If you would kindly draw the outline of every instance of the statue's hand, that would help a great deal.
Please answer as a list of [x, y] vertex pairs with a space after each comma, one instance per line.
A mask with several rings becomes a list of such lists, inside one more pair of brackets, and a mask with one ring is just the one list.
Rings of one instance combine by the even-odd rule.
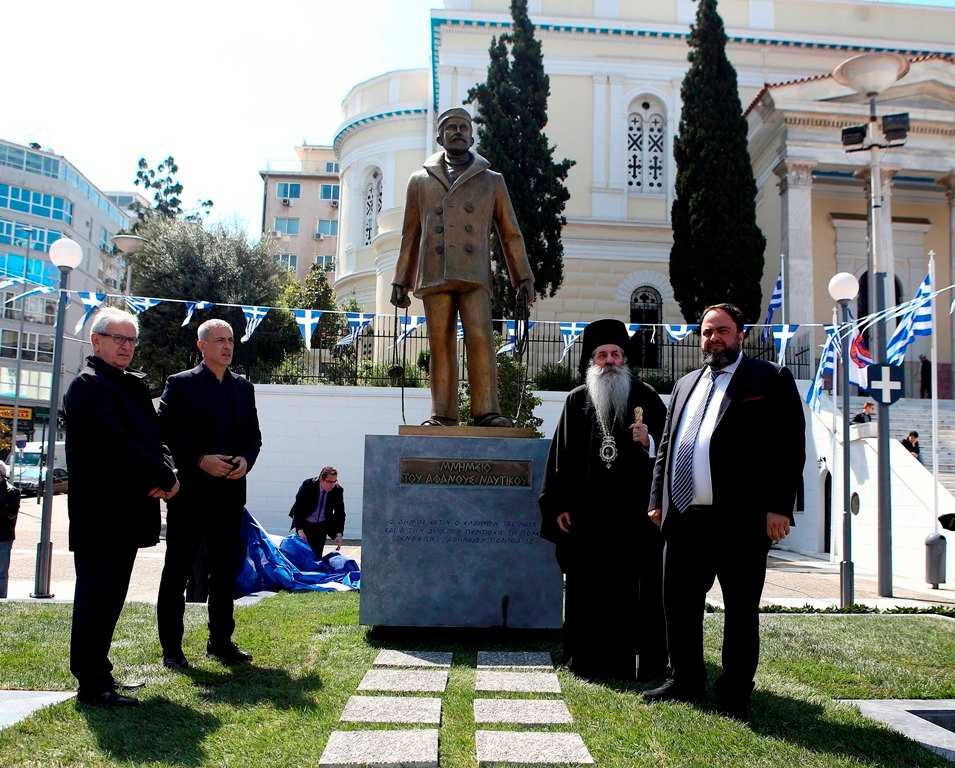
[[397, 284], [393, 284], [392, 289], [392, 293], [390, 303], [395, 306], [401, 308], [406, 308], [410, 306], [411, 302], [407, 287]]
[[534, 283], [532, 279], [527, 279], [522, 281], [518, 284], [517, 291], [519, 297], [523, 295], [524, 299], [528, 305], [532, 305], [536, 299], [536, 294], [534, 290]]

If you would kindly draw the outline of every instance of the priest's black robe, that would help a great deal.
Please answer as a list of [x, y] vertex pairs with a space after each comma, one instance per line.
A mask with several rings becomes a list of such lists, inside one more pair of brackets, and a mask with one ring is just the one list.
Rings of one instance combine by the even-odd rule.
[[[581, 386], [569, 393], [550, 448], [540, 502], [542, 518], [541, 536], [555, 543], [558, 562], [565, 575], [564, 654], [574, 670], [586, 676], [634, 679], [636, 654], [640, 654], [640, 680], [661, 678], [666, 666], [666, 642], [662, 595], [662, 536], [646, 514], [654, 460], [642, 445], [633, 441], [629, 427], [635, 406], [643, 407], [643, 418], [655, 446], [659, 445], [666, 417], [666, 407], [652, 387], [633, 379], [625, 421], [615, 420], [612, 427], [618, 455], [609, 468], [599, 455], [602, 436], [586, 386]], [[564, 511], [571, 513], [571, 532], [562, 533], [555, 520]]]

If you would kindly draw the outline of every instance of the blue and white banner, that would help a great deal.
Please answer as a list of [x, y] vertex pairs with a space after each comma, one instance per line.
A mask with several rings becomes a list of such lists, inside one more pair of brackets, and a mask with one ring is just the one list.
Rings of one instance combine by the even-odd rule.
[[306, 349], [311, 349], [311, 340], [323, 312], [322, 310], [306, 309], [291, 309], [304, 340]]
[[637, 331], [641, 328], [641, 323], [628, 323], [626, 324], [628, 335], [632, 338]]
[[14, 277], [3, 277], [0, 281], [0, 290], [7, 288], [14, 285], [22, 284], [26, 282], [24, 278], [20, 277]]
[[209, 301], [186, 301], [186, 313], [185, 318], [182, 323], [182, 327], [187, 326], [192, 319], [195, 311], [208, 309], [215, 305], [214, 303]]
[[932, 332], [932, 288], [930, 275], [927, 274], [916, 290], [909, 309], [905, 312], [901, 321], [887, 344], [886, 353], [886, 359], [889, 364], [896, 365], [901, 365], [904, 359], [907, 348], [914, 342], [917, 336], [929, 336]]
[[825, 373], [833, 373], [835, 364], [837, 341], [836, 327], [830, 324], [825, 326], [826, 334], [826, 340], [822, 347], [821, 359], [812, 384], [807, 392], [805, 401], [814, 411], [818, 411], [820, 404], [820, 397], [823, 390]]
[[699, 327], [698, 325], [663, 325], [670, 338], [676, 341], [681, 341], [691, 334], [697, 331]]
[[132, 314], [137, 315], [161, 303], [163, 299], [134, 296], [126, 296], [125, 301], [127, 308]]
[[782, 270], [777, 277], [767, 310], [767, 314], [764, 323], [765, 326], [761, 334], [761, 339], [764, 344], [768, 340], [770, 332], [770, 325], [776, 312], [782, 309], [783, 299], [783, 295]]
[[425, 316], [399, 316], [399, 326], [404, 329], [397, 337], [397, 343], [401, 342], [414, 331], [425, 324]]
[[525, 326], [525, 321], [505, 320], [505, 331], [506, 335], [504, 344], [497, 350], [497, 355], [511, 352], [515, 349], [518, 337], [527, 334], [535, 326], [535, 321], [526, 321], [526, 329]]
[[374, 313], [368, 313], [346, 312], [345, 315], [350, 330], [348, 334], [337, 341], [335, 346], [349, 346], [354, 344], [359, 335], [372, 323], [375, 317]]
[[22, 299], [24, 299], [34, 295], [47, 294], [54, 292], [56, 289], [52, 287], [43, 286], [33, 288], [15, 296], [3, 303], [10, 304]]
[[242, 305], [241, 308], [246, 321], [246, 327], [244, 335], [241, 337], [240, 342], [244, 343], [248, 341], [268, 312], [271, 307], [263, 306], [252, 306]]
[[581, 335], [588, 324], [587, 322], [559, 322], [559, 328], [563, 343], [563, 350], [559, 361], [563, 361], [574, 344]]
[[772, 328], [773, 343], [777, 353], [777, 365], [785, 365], [785, 359], [786, 351], [789, 341], [795, 336], [799, 326], [798, 324], [774, 324]]
[[89, 319], [102, 305], [105, 301], [106, 297], [106, 293], [98, 293], [86, 291], [78, 291], [77, 295], [84, 307], [84, 313], [75, 326], [73, 332], [75, 334], [79, 334]]

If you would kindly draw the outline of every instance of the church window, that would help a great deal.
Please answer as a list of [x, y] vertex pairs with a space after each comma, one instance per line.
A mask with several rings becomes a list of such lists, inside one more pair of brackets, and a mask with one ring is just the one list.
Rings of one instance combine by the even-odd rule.
[[377, 218], [381, 211], [382, 199], [382, 179], [381, 172], [375, 168], [369, 175], [364, 188], [363, 246], [369, 246], [378, 232]]
[[666, 119], [662, 105], [655, 100], [648, 100], [632, 104], [628, 117], [626, 177], [628, 189], [633, 194], [664, 194], [666, 189]]
[[653, 324], [662, 323], [662, 297], [659, 291], [651, 286], [645, 285], [637, 288], [631, 293], [630, 308], [630, 323], [641, 323], [641, 328], [634, 333], [630, 348], [629, 363], [632, 368], [656, 368], [660, 367], [658, 345], [655, 340]]

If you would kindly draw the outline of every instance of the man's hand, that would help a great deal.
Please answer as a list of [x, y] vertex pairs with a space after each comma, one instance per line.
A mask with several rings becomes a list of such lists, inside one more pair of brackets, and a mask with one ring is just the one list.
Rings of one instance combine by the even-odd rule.
[[559, 529], [564, 533], [569, 533], [571, 528], [571, 516], [570, 512], [564, 512], [557, 515], [556, 521]]
[[299, 538], [307, 542], [307, 537], [305, 533], [302, 529], [296, 529], [296, 532]]
[[411, 303], [407, 287], [392, 283], [392, 293], [390, 303], [395, 306], [401, 308], [408, 308]]
[[656, 508], [648, 510], [648, 517], [659, 529], [662, 525], [662, 508]]
[[247, 473], [248, 467], [246, 459], [241, 456], [235, 457], [237, 463], [234, 469], [226, 475], [226, 479], [235, 480], [242, 478]]
[[784, 538], [788, 535], [790, 528], [790, 521], [787, 516], [776, 513], [767, 513], [767, 535], [773, 542], [777, 542]]
[[646, 425], [642, 423], [639, 424], [635, 423], [628, 426], [632, 434], [633, 441], [641, 444], [645, 448], [649, 449], [649, 433]]
[[232, 457], [221, 454], [209, 454], [201, 456], [198, 464], [199, 468], [208, 474], [214, 477], [225, 477], [236, 469], [228, 460]]
[[339, 532], [339, 534], [336, 534], [335, 539], [336, 551], [340, 551], [341, 550], [342, 542], [342, 536]]
[[180, 484], [177, 478], [174, 485], [169, 491], [164, 493], [164, 499], [168, 501], [168, 500], [172, 498], [179, 492], [180, 488]]
[[152, 498], [157, 499], [168, 500], [177, 494], [180, 489], [180, 485], [177, 478], [173, 487], [168, 491], [164, 491], [158, 486], [153, 488], [148, 491], [147, 495]]
[[536, 299], [536, 294], [534, 288], [534, 283], [532, 279], [525, 279], [520, 282], [517, 287], [518, 297], [523, 293], [527, 305], [532, 305]]
[[148, 491], [147, 495], [152, 498], [156, 499], [160, 499], [164, 497], [164, 493], [160, 487], [154, 487]]

